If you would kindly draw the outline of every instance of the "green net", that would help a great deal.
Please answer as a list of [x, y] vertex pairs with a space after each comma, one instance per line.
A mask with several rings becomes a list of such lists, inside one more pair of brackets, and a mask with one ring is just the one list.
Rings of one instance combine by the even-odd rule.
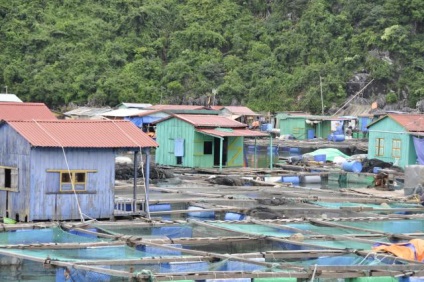
[[25, 229], [6, 232], [0, 232], [0, 244], [6, 245], [7, 244], [23, 244], [46, 243], [82, 243], [95, 242], [106, 241], [93, 236], [89, 237], [86, 237], [64, 231], [58, 227], [54, 228], [50, 228], [34, 230]]

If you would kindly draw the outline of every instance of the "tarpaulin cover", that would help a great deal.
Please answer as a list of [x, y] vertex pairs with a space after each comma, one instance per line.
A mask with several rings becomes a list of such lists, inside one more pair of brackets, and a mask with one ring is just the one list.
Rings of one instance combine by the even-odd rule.
[[160, 117], [145, 116], [141, 117], [133, 117], [125, 118], [125, 120], [129, 120], [133, 123], [138, 127], [142, 127], [143, 124], [148, 124], [156, 121], [162, 118]]
[[415, 137], [413, 137], [414, 144], [416, 153], [417, 155], [418, 162], [421, 166], [422, 165], [424, 164], [424, 139], [419, 138]]
[[318, 155], [326, 155], [326, 160], [329, 161], [333, 161], [336, 156], [340, 156], [346, 159], [350, 157], [349, 156], [344, 154], [340, 150], [332, 148], [327, 148], [325, 149], [319, 149], [315, 151], [308, 153], [308, 154], [313, 156]]

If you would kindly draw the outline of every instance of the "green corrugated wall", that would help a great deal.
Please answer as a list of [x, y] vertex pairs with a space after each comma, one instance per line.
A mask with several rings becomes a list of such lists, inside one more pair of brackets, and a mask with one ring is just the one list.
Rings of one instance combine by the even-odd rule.
[[[158, 123], [156, 129], [156, 140], [159, 146], [156, 150], [155, 161], [161, 165], [168, 165], [177, 166], [177, 159], [174, 154], [175, 139], [180, 138], [184, 139], [184, 155], [181, 166], [188, 167], [197, 167], [210, 168], [214, 167], [214, 159], [215, 147], [212, 154], [204, 154], [204, 142], [209, 141], [213, 142], [215, 138], [208, 135], [196, 132], [195, 127], [188, 123], [176, 118], [173, 118], [168, 120]], [[227, 162], [227, 166], [232, 167], [239, 167], [243, 166], [243, 147], [244, 137], [228, 137]]]

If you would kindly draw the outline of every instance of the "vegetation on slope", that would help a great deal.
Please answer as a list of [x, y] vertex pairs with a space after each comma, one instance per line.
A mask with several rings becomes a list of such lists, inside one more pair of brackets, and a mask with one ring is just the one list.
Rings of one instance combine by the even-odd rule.
[[368, 73], [368, 80], [373, 79], [393, 92], [391, 100], [406, 99], [411, 107], [424, 96], [424, 0], [414, 0], [186, 0], [15, 0], [0, 2], [0, 87], [7, 85], [9, 90], [27, 101], [41, 101], [56, 109], [71, 102], [96, 106], [114, 106], [120, 102], [183, 103], [204, 95], [210, 95], [215, 88], [220, 104], [231, 104], [234, 100], [249, 106], [255, 110], [279, 111], [284, 110], [303, 110], [321, 113], [320, 86], [324, 95], [326, 109], [345, 100], [349, 81], [355, 73]]

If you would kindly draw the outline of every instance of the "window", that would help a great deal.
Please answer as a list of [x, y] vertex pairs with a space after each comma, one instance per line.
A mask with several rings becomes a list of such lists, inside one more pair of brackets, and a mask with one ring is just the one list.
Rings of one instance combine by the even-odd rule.
[[376, 156], [383, 156], [384, 154], [384, 138], [376, 138], [376, 148], [375, 152]]
[[212, 141], [205, 141], [204, 143], [203, 154], [208, 155], [212, 154], [213, 148]]
[[401, 140], [399, 139], [393, 139], [392, 142], [392, 157], [395, 158], [400, 158], [401, 156]]
[[60, 179], [61, 181], [60, 186], [60, 190], [63, 191], [73, 191], [73, 189], [76, 191], [85, 191], [86, 189], [86, 178], [87, 172], [81, 171], [60, 171]]
[[0, 165], [0, 189], [5, 190], [12, 190], [17, 191], [18, 187], [18, 170], [17, 168], [9, 167], [1, 167]]

